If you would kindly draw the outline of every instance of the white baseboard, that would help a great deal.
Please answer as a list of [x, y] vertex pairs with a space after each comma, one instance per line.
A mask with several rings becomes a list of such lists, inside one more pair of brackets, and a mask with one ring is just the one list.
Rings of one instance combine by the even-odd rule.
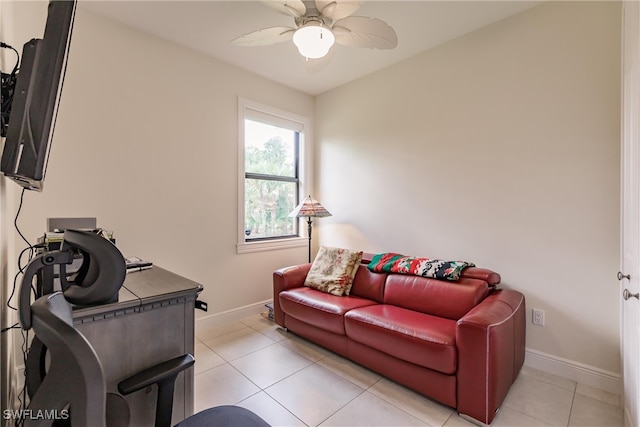
[[536, 350], [525, 348], [525, 365], [537, 369], [589, 386], [622, 396], [623, 390], [623, 384], [621, 375], [595, 367], [587, 365], [574, 361], [551, 355]]
[[195, 319], [195, 327], [196, 331], [201, 328], [212, 328], [239, 321], [248, 317], [267, 311], [265, 304], [273, 301], [270, 299], [264, 301], [248, 305], [234, 309], [210, 315], [201, 316]]

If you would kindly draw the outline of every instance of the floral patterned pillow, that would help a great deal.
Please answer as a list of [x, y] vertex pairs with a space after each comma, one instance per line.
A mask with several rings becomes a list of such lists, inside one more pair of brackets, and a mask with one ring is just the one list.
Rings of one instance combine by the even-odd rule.
[[345, 295], [349, 295], [355, 275], [362, 258], [363, 252], [339, 248], [329, 247], [322, 246], [313, 262], [305, 280], [304, 285], [318, 290], [324, 292], [339, 296]]

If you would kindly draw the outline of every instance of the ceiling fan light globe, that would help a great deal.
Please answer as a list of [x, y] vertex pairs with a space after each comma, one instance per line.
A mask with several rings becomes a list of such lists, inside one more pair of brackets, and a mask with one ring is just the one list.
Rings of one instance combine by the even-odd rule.
[[299, 28], [293, 35], [293, 41], [301, 55], [309, 59], [316, 59], [324, 57], [335, 42], [335, 38], [331, 30], [319, 25], [307, 25]]

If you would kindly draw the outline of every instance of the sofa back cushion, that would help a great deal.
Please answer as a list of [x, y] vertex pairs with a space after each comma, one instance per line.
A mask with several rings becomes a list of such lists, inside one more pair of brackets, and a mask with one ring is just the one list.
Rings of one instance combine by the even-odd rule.
[[367, 269], [366, 265], [361, 264], [356, 273], [350, 293], [350, 294], [375, 301], [379, 303], [383, 302], [385, 282], [387, 275], [386, 273], [373, 273]]
[[485, 298], [489, 293], [490, 288], [484, 280], [464, 278], [454, 282], [400, 274], [388, 274], [386, 278], [386, 283], [384, 287], [384, 303], [406, 308], [412, 310], [454, 320], [458, 320]]

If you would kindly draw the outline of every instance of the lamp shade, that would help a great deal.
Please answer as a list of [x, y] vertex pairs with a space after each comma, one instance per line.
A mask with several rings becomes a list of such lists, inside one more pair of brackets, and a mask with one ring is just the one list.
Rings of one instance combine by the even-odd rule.
[[335, 38], [331, 30], [316, 22], [310, 22], [294, 32], [293, 41], [301, 55], [309, 59], [317, 59], [325, 56], [335, 41]]
[[325, 209], [318, 201], [308, 196], [287, 216], [292, 217], [326, 217], [333, 215]]

